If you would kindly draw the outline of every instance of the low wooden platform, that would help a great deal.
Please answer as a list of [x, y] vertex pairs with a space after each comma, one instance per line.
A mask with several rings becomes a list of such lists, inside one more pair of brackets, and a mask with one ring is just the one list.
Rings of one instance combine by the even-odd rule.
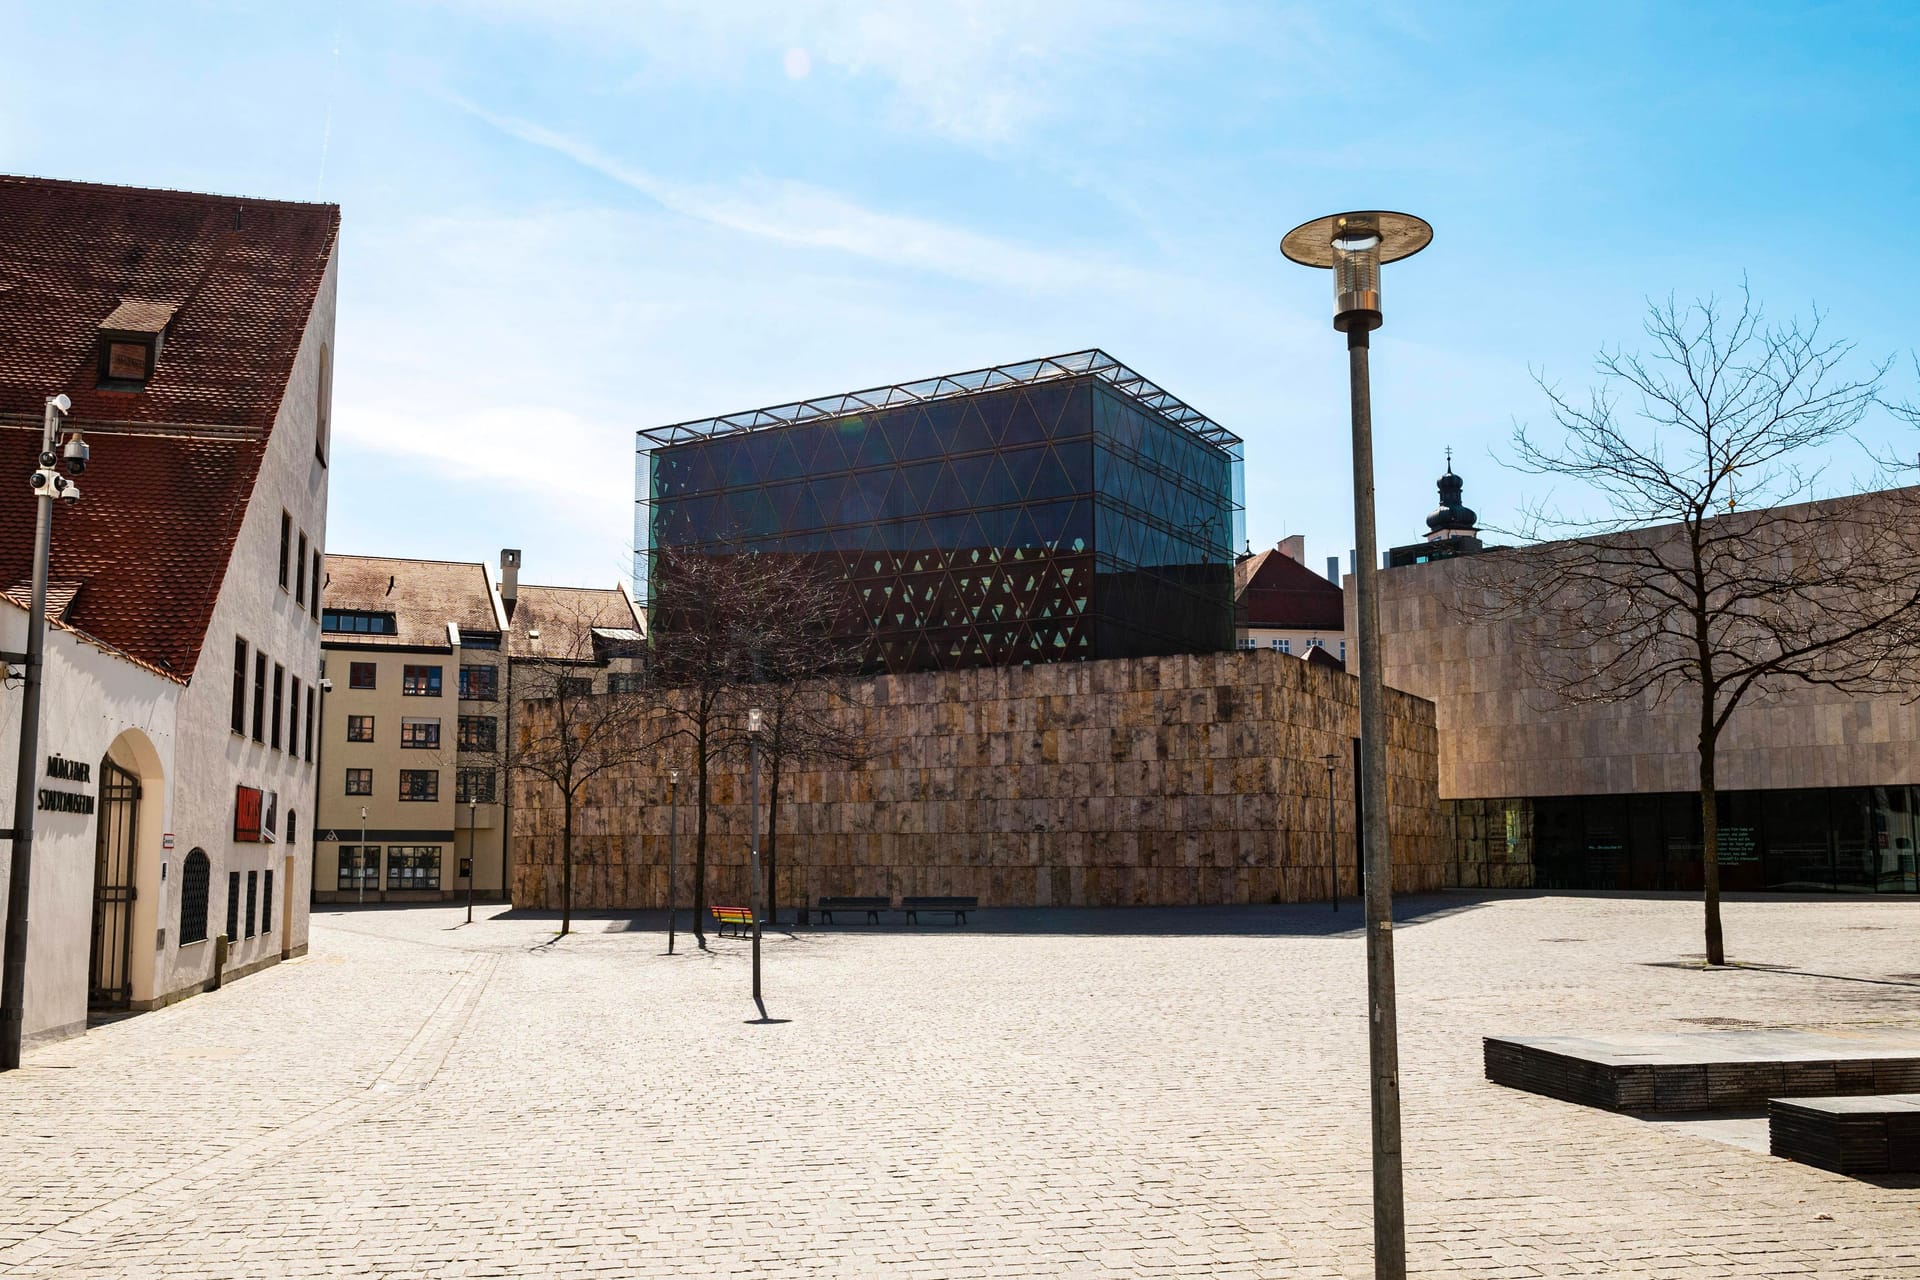
[[1920, 1172], [1920, 1092], [1887, 1096], [1775, 1099], [1769, 1103], [1769, 1141], [1772, 1154], [1844, 1174], [1891, 1172]]
[[1765, 1109], [1770, 1099], [1920, 1092], [1920, 1033], [1842, 1035], [1780, 1030], [1740, 1030], [1607, 1036], [1488, 1037], [1484, 1041], [1485, 1076], [1494, 1083], [1613, 1111], [1658, 1112]]

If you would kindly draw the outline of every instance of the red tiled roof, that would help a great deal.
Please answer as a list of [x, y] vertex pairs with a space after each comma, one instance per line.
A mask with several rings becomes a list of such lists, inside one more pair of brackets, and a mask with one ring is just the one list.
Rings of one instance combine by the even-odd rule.
[[1342, 632], [1345, 627], [1343, 591], [1329, 580], [1275, 549], [1241, 560], [1235, 567], [1237, 626], [1277, 629]]
[[[268, 428], [277, 411], [339, 228], [338, 206], [265, 201], [0, 175], [0, 413], [39, 415], [47, 395], [69, 394], [75, 419]], [[143, 392], [98, 390], [96, 341], [103, 322], [115, 314], [160, 315], [152, 306], [120, 311], [126, 302], [174, 307], [154, 373]]]
[[[0, 483], [21, 486], [0, 496], [0, 583], [29, 577], [35, 507], [23, 483], [34, 467], [44, 400], [59, 392], [72, 399], [71, 425], [87, 430], [94, 463], [78, 480], [83, 499], [55, 504], [51, 577], [79, 584], [64, 619], [76, 629], [182, 679], [192, 673], [293, 365], [338, 234], [338, 208], [0, 175]], [[160, 356], [144, 391], [99, 390], [96, 343], [108, 318], [127, 329], [165, 323]]]

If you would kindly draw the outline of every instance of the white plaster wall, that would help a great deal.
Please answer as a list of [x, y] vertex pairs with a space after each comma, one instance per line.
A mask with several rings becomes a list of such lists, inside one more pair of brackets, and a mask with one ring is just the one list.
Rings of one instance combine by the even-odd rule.
[[[269, 655], [269, 683], [275, 662], [303, 684], [301, 720], [305, 723], [305, 690], [320, 679], [320, 630], [310, 608], [279, 587], [280, 522], [283, 509], [309, 538], [309, 554], [324, 553], [328, 471], [315, 456], [316, 411], [327, 388], [321, 388], [321, 344], [334, 348], [338, 249], [326, 269], [190, 684], [180, 698], [176, 759], [183, 785], [177, 790], [174, 813], [175, 859], [197, 846], [207, 851], [212, 869], [208, 922], [209, 938], [225, 931], [229, 872], [240, 871], [243, 895], [247, 871], [274, 871], [273, 931], [235, 942], [228, 970], [306, 949], [316, 765], [230, 732], [230, 703], [235, 636]], [[178, 919], [162, 919], [167, 941], [156, 958], [153, 1000], [199, 985], [212, 975], [212, 943], [177, 946]], [[235, 792], [239, 784], [278, 792], [280, 844], [239, 843], [233, 839]], [[298, 838], [287, 843], [288, 814], [298, 815]], [[96, 445], [96, 465], [111, 465], [106, 446]], [[295, 886], [291, 914], [283, 913], [288, 882]]]
[[[40, 784], [99, 797], [100, 761], [128, 731], [144, 735], [163, 777], [144, 776], [136, 857], [140, 868], [158, 868], [160, 833], [168, 828], [173, 790], [177, 708], [184, 689], [177, 683], [105, 651], [70, 632], [49, 627], [43, 682], [39, 759], [54, 755], [93, 765], [93, 781], [87, 785], [43, 778]], [[36, 812], [29, 911], [29, 950], [24, 1035], [46, 1039], [84, 1029], [87, 1010], [97, 815]], [[10, 826], [22, 698], [19, 688], [0, 688], [0, 822]], [[140, 883], [131, 950], [137, 999], [143, 968], [152, 981], [152, 920], [175, 883], [160, 884]], [[18, 652], [25, 648], [26, 611], [8, 601], [0, 601], [0, 648]], [[4, 912], [12, 844], [0, 841], [0, 913]], [[130, 765], [124, 741], [116, 762]], [[56, 511], [54, 537], [61, 536]]]

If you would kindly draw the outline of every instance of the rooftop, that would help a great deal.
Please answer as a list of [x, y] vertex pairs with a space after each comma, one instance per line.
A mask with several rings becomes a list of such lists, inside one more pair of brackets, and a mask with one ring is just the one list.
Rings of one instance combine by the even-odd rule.
[[1240, 438], [1099, 349], [1087, 350], [903, 383], [640, 430], [641, 448], [666, 446], [878, 410], [1051, 381], [1089, 377], [1103, 381], [1119, 393], [1220, 448], [1239, 446]]
[[391, 632], [323, 631], [323, 644], [375, 647], [449, 647], [448, 624], [470, 631], [498, 632], [502, 629], [488, 567], [478, 562], [458, 562], [328, 554], [324, 561], [323, 610], [394, 615]]
[[1236, 623], [1241, 627], [1311, 631], [1342, 632], [1345, 628], [1343, 589], [1276, 548], [1239, 559], [1235, 567]]
[[[538, 656], [560, 661], [592, 661], [610, 648], [636, 642], [644, 636], [644, 621], [625, 588], [580, 588], [543, 586], [523, 583], [519, 585], [508, 640], [509, 656], [519, 658]], [[539, 631], [538, 647], [529, 633]]]

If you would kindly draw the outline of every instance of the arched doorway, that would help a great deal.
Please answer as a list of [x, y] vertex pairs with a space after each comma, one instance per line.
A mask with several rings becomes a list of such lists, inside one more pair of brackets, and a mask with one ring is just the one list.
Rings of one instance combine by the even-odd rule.
[[113, 1010], [129, 1008], [132, 992], [131, 953], [136, 882], [136, 852], [141, 789], [138, 777], [107, 759], [102, 759], [96, 813], [96, 859], [88, 997], [90, 1009]]

